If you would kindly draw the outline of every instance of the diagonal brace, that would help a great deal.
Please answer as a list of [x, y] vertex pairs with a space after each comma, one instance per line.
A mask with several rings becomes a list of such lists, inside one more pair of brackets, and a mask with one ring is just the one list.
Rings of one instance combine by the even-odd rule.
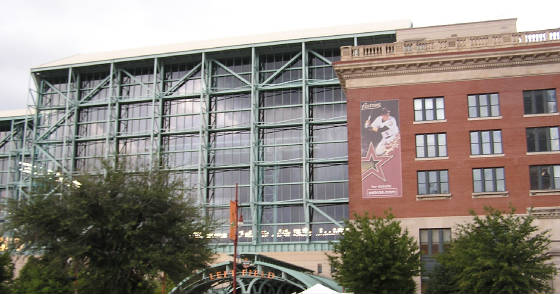
[[180, 87], [191, 77], [195, 74], [197, 70], [201, 68], [202, 64], [203, 63], [199, 63], [177, 82], [174, 86], [164, 93], [165, 97], [166, 96], [174, 92]]
[[[67, 119], [73, 114], [75, 110], [73, 109], [72, 109], [61, 118], [42, 134], [40, 136], [37, 140], [41, 140], [43, 139], [49, 135], [56, 129]], [[94, 96], [104, 85], [106, 83], [110, 80], [111, 76], [112, 75], [109, 75], [91, 91], [91, 92], [78, 102], [78, 104], [82, 103]]]
[[99, 83], [89, 94], [84, 97], [85, 98], [80, 99], [79, 103], [86, 102], [84, 101], [88, 100], [97, 94], [106, 83], [110, 80], [111, 76], [111, 74], [108, 75], [110, 76], [108, 76]]
[[237, 78], [243, 82], [248, 85], [251, 85], [251, 83], [245, 79], [235, 72], [233, 71], [223, 64], [216, 60], [213, 60], [213, 62], [217, 64], [229, 73], [233, 75]]
[[303, 54], [300, 52], [299, 51], [296, 55], [285, 64], [281, 67], [268, 78], [260, 85], [264, 85], [268, 83], [275, 78], [283, 71], [297, 60]]
[[131, 74], [127, 71], [123, 69], [120, 69], [120, 71], [124, 73], [128, 76], [133, 80], [141, 85], [141, 86], [146, 87], [148, 86], [145, 84], [140, 80], [136, 77]]
[[332, 65], [332, 62], [313, 50], [310, 49], [309, 52], [321, 60], [329, 65]]
[[[68, 103], [72, 105], [73, 104], [66, 94], [65, 94], [60, 91], [50, 83], [48, 81], [44, 80], [45, 83], [52, 89], [59, 94], [63, 96]], [[70, 87], [70, 84], [68, 84], [68, 87]]]
[[57, 165], [66, 173], [68, 174], [69, 172], [54, 156], [44, 149], [38, 144], [34, 145], [42, 152]]
[[338, 226], [339, 227], [343, 228], [344, 226], [339, 222], [335, 220], [330, 216], [319, 208], [313, 204], [311, 203], [308, 204], [308, 205], [332, 222]]

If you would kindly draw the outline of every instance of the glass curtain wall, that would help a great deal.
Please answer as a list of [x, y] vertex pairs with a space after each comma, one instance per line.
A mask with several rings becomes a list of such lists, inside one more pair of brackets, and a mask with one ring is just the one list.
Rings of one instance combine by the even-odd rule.
[[[24, 150], [28, 145], [25, 139], [30, 134], [29, 122], [27, 118], [21, 117], [15, 117], [13, 118], [4, 118], [0, 120], [0, 205], [6, 205], [8, 199], [18, 199], [22, 189], [26, 189], [21, 184], [20, 179], [29, 176], [29, 159], [28, 154]], [[6, 211], [2, 209], [0, 212], [0, 223], [4, 221]]]
[[[229, 244], [228, 235], [229, 201], [235, 199], [235, 185], [239, 185], [239, 198], [244, 221], [240, 230], [240, 241], [247, 246], [264, 246], [282, 243], [292, 243], [324, 249], [329, 241], [337, 238], [348, 215], [348, 193], [346, 99], [332, 68], [332, 62], [340, 59], [340, 46], [351, 45], [356, 41], [350, 38], [342, 40], [304, 42], [192, 54], [50, 71], [41, 74], [37, 80], [39, 85], [34, 135], [34, 165], [48, 170], [75, 173], [98, 170], [102, 159], [126, 161], [133, 168], [152, 168], [156, 163], [172, 171], [172, 178], [185, 182], [189, 196], [201, 204], [206, 213], [223, 222], [212, 236], [216, 244]], [[225, 245], [224, 252], [232, 249]]]

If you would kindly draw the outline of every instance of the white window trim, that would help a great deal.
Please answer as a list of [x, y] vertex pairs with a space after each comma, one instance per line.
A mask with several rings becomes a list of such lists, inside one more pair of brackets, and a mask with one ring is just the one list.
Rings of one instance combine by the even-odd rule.
[[437, 120], [421, 121], [413, 121], [413, 125], [416, 124], [423, 124], [438, 123], [447, 122], [447, 119], [442, 119], [444, 120]]
[[504, 118], [500, 115], [501, 116], [487, 117], [468, 117], [467, 120], [471, 121], [488, 120], [495, 120]]
[[451, 199], [452, 195], [451, 193], [446, 193], [448, 194], [430, 194], [416, 195], [416, 199], [417, 201], [430, 200], [440, 200]]
[[556, 189], [552, 189], [554, 190], [529, 190], [529, 196], [545, 196], [549, 195], [552, 196], [556, 196], [556, 195], [560, 196], [560, 190]]
[[535, 117], [552, 116], [556, 116], [560, 115], [560, 113], [556, 112], [554, 113], [546, 113], [530, 114], [525, 114], [522, 116], [527, 118], [531, 117]]
[[469, 158], [483, 158], [500, 157], [504, 157], [505, 155], [504, 153], [501, 153], [497, 154], [490, 154], [474, 155], [470, 155]]
[[560, 151], [544, 151], [542, 152], [527, 152], [526, 155], [538, 155], [555, 154], [560, 154]]
[[427, 157], [419, 158], [415, 158], [415, 161], [419, 161], [436, 160], [445, 160], [450, 158], [447, 156], [444, 157]]
[[476, 199], [481, 198], [495, 198], [508, 197], [509, 195], [509, 191], [502, 191], [498, 192], [473, 192], [472, 194], [472, 198]]

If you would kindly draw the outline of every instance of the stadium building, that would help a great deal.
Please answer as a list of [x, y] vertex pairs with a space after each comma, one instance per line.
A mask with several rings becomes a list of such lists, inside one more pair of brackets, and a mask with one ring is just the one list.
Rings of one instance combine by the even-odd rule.
[[[244, 220], [239, 237], [239, 250], [248, 272], [240, 277], [242, 293], [295, 293], [319, 283], [336, 290], [343, 290], [328, 278], [331, 272], [325, 255], [352, 212], [382, 213], [389, 208], [418, 239], [426, 265], [433, 265], [433, 257], [451, 239], [453, 225], [469, 220], [469, 208], [481, 213], [485, 205], [507, 210], [510, 204], [523, 213], [533, 206], [539, 225], [553, 230], [555, 262], [560, 265], [560, 160], [557, 99], [560, 78], [558, 30], [517, 34], [514, 19], [412, 29], [410, 22], [376, 24], [238, 38], [93, 54], [77, 55], [33, 68], [31, 72], [35, 86], [28, 111], [0, 114], [0, 194], [3, 199], [24, 197], [35, 172], [58, 171], [71, 175], [97, 169], [101, 159], [126, 158], [141, 169], [160, 162], [194, 191], [192, 195], [209, 215], [221, 220], [229, 218], [229, 201], [234, 199], [235, 184], [239, 184], [240, 205]], [[175, 293], [225, 290], [233, 247], [228, 237], [229, 223], [224, 223], [212, 236], [219, 259], [211, 269], [185, 279]]]

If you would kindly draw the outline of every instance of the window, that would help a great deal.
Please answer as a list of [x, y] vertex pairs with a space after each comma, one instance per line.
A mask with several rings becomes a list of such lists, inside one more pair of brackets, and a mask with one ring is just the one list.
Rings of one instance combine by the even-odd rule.
[[468, 95], [468, 112], [469, 118], [473, 118], [494, 117], [500, 116], [499, 100], [499, 96], [496, 92], [491, 94], [484, 94]]
[[449, 193], [448, 172], [447, 170], [436, 170], [432, 171], [417, 171], [418, 189], [418, 195], [439, 194], [445, 194]]
[[439, 133], [437, 134], [420, 134], [416, 135], [416, 157], [418, 158], [447, 157], [446, 137], [446, 133]]
[[421, 276], [422, 280], [421, 287], [421, 292], [425, 293], [427, 283], [430, 274], [438, 264], [436, 258], [437, 254], [441, 253], [448, 250], [451, 240], [451, 228], [441, 228], [439, 229], [420, 229], [419, 234], [420, 248], [422, 267], [422, 271]]
[[495, 168], [477, 168], [472, 170], [473, 174], [473, 190], [475, 193], [490, 192], [505, 192], [505, 184], [504, 167], [497, 167]]
[[542, 90], [531, 90], [523, 91], [524, 107], [524, 114], [537, 114], [554, 113], [558, 113], [557, 108], [556, 89], [544, 89]]
[[448, 248], [451, 241], [451, 228], [445, 228], [443, 229], [420, 229], [420, 250], [423, 257], [430, 256], [434, 256], [445, 251]]
[[538, 128], [526, 128], [527, 150], [529, 152], [539, 152], [556, 151], [560, 150], [559, 127], [540, 127]]
[[490, 130], [486, 131], [470, 131], [471, 149], [471, 155], [480, 155], [499, 154], [503, 154], [502, 145], [502, 139], [501, 130]]
[[432, 98], [418, 98], [414, 99], [414, 111], [415, 121], [426, 121], [443, 120], [445, 119], [444, 110], [444, 97], [434, 97]]
[[543, 165], [539, 166], [530, 166], [529, 170], [530, 172], [530, 180], [531, 190], [560, 190], [560, 165]]

